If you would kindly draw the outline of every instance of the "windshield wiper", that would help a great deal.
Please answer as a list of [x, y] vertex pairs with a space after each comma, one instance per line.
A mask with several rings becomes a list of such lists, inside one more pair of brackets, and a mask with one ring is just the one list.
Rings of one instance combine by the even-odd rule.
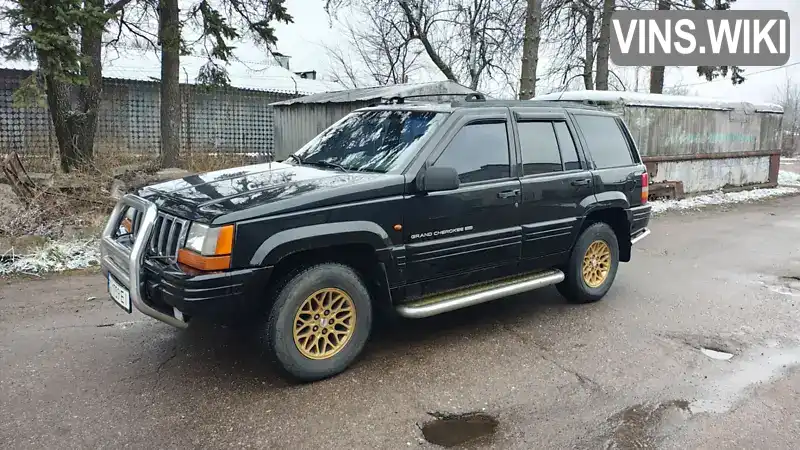
[[304, 161], [298, 156], [294, 154], [290, 154], [287, 158], [287, 160], [290, 158], [292, 158], [302, 165]]
[[343, 171], [344, 172], [349, 172], [349, 170], [340, 164], [327, 161], [323, 160], [319, 161], [307, 162], [304, 162], [305, 164], [314, 166], [314, 165], [322, 167], [335, 168]]

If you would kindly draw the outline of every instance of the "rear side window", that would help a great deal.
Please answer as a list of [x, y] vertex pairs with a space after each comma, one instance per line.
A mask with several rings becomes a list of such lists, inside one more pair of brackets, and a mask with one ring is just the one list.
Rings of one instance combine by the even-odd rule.
[[460, 129], [439, 158], [435, 161], [434, 165], [439, 166], [453, 167], [457, 170], [461, 182], [466, 183], [506, 178], [510, 178], [510, 162], [508, 138], [505, 122], [496, 122], [494, 123], [481, 123], [469, 124]]
[[562, 171], [562, 161], [559, 152], [558, 142], [551, 122], [519, 122], [518, 125], [520, 145], [522, 150], [523, 170], [524, 175], [541, 174]]
[[575, 118], [585, 137], [590, 154], [598, 169], [633, 165], [632, 156], [626, 140], [615, 118], [606, 116], [582, 115], [576, 115]]

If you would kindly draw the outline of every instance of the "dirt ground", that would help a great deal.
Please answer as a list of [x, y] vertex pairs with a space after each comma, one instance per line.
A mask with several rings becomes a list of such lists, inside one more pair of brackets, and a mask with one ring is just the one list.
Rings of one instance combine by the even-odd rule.
[[[0, 440], [5, 448], [406, 448], [435, 448], [435, 424], [444, 424], [438, 438], [473, 432], [486, 435], [464, 445], [468, 448], [666, 448], [758, 448], [795, 449], [800, 438], [800, 313], [800, 196], [684, 214], [669, 213], [654, 219], [651, 235], [636, 247], [632, 262], [622, 265], [610, 294], [600, 304], [567, 306], [552, 288], [420, 321], [377, 327], [362, 359], [348, 371], [332, 379], [308, 385], [292, 385], [277, 376], [251, 341], [230, 330], [206, 325], [180, 332], [137, 313], [129, 316], [108, 299], [104, 279], [97, 273], [2, 282], [0, 289]], [[466, 425], [434, 418], [471, 412], [485, 414]]]

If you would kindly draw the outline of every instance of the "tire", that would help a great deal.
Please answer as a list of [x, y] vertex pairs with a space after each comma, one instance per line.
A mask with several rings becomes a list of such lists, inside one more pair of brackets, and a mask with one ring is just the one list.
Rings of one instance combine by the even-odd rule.
[[[582, 232], [576, 242], [564, 271], [565, 275], [565, 280], [556, 286], [559, 292], [571, 303], [581, 304], [597, 302], [605, 296], [613, 283], [618, 269], [619, 261], [619, 247], [616, 235], [610, 226], [605, 223], [599, 222], [591, 225]], [[594, 260], [600, 264], [595, 272], [586, 279], [583, 275], [584, 258], [591, 245], [594, 252], [599, 251], [599, 255], [608, 252], [607, 270], [603, 271], [602, 258]]]
[[[372, 323], [372, 304], [367, 288], [357, 273], [348, 266], [335, 263], [325, 263], [310, 267], [290, 276], [278, 292], [262, 333], [262, 342], [270, 353], [274, 362], [290, 378], [305, 382], [319, 380], [333, 376], [343, 371], [351, 365], [361, 353], [370, 335]], [[336, 315], [339, 320], [331, 325], [325, 316], [327, 311], [329, 318]], [[304, 324], [295, 329], [296, 317]], [[351, 318], [347, 320], [347, 310], [352, 312]], [[321, 335], [327, 329], [329, 334]]]

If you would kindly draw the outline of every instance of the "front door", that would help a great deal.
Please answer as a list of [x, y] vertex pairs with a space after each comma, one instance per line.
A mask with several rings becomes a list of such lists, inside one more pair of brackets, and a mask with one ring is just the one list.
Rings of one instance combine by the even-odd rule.
[[492, 279], [514, 271], [520, 257], [521, 243], [521, 228], [519, 222], [520, 183], [514, 171], [515, 153], [510, 150], [511, 129], [507, 111], [500, 110], [495, 117], [482, 114], [479, 119], [466, 114], [456, 127], [443, 150], [436, 150], [430, 159], [432, 165], [453, 167], [458, 171], [461, 185], [457, 190], [430, 193], [406, 198], [404, 236], [406, 247], [406, 298], [418, 297]]
[[519, 138], [522, 167], [521, 181], [522, 185], [522, 195], [520, 209], [523, 239], [522, 256], [524, 269], [549, 267], [553, 260], [562, 260], [564, 253], [569, 251], [579, 230], [583, 213], [583, 205], [592, 200], [594, 193], [591, 174], [587, 165], [579, 156], [573, 135], [565, 116], [559, 113], [539, 114], [517, 114], [516, 128]]

